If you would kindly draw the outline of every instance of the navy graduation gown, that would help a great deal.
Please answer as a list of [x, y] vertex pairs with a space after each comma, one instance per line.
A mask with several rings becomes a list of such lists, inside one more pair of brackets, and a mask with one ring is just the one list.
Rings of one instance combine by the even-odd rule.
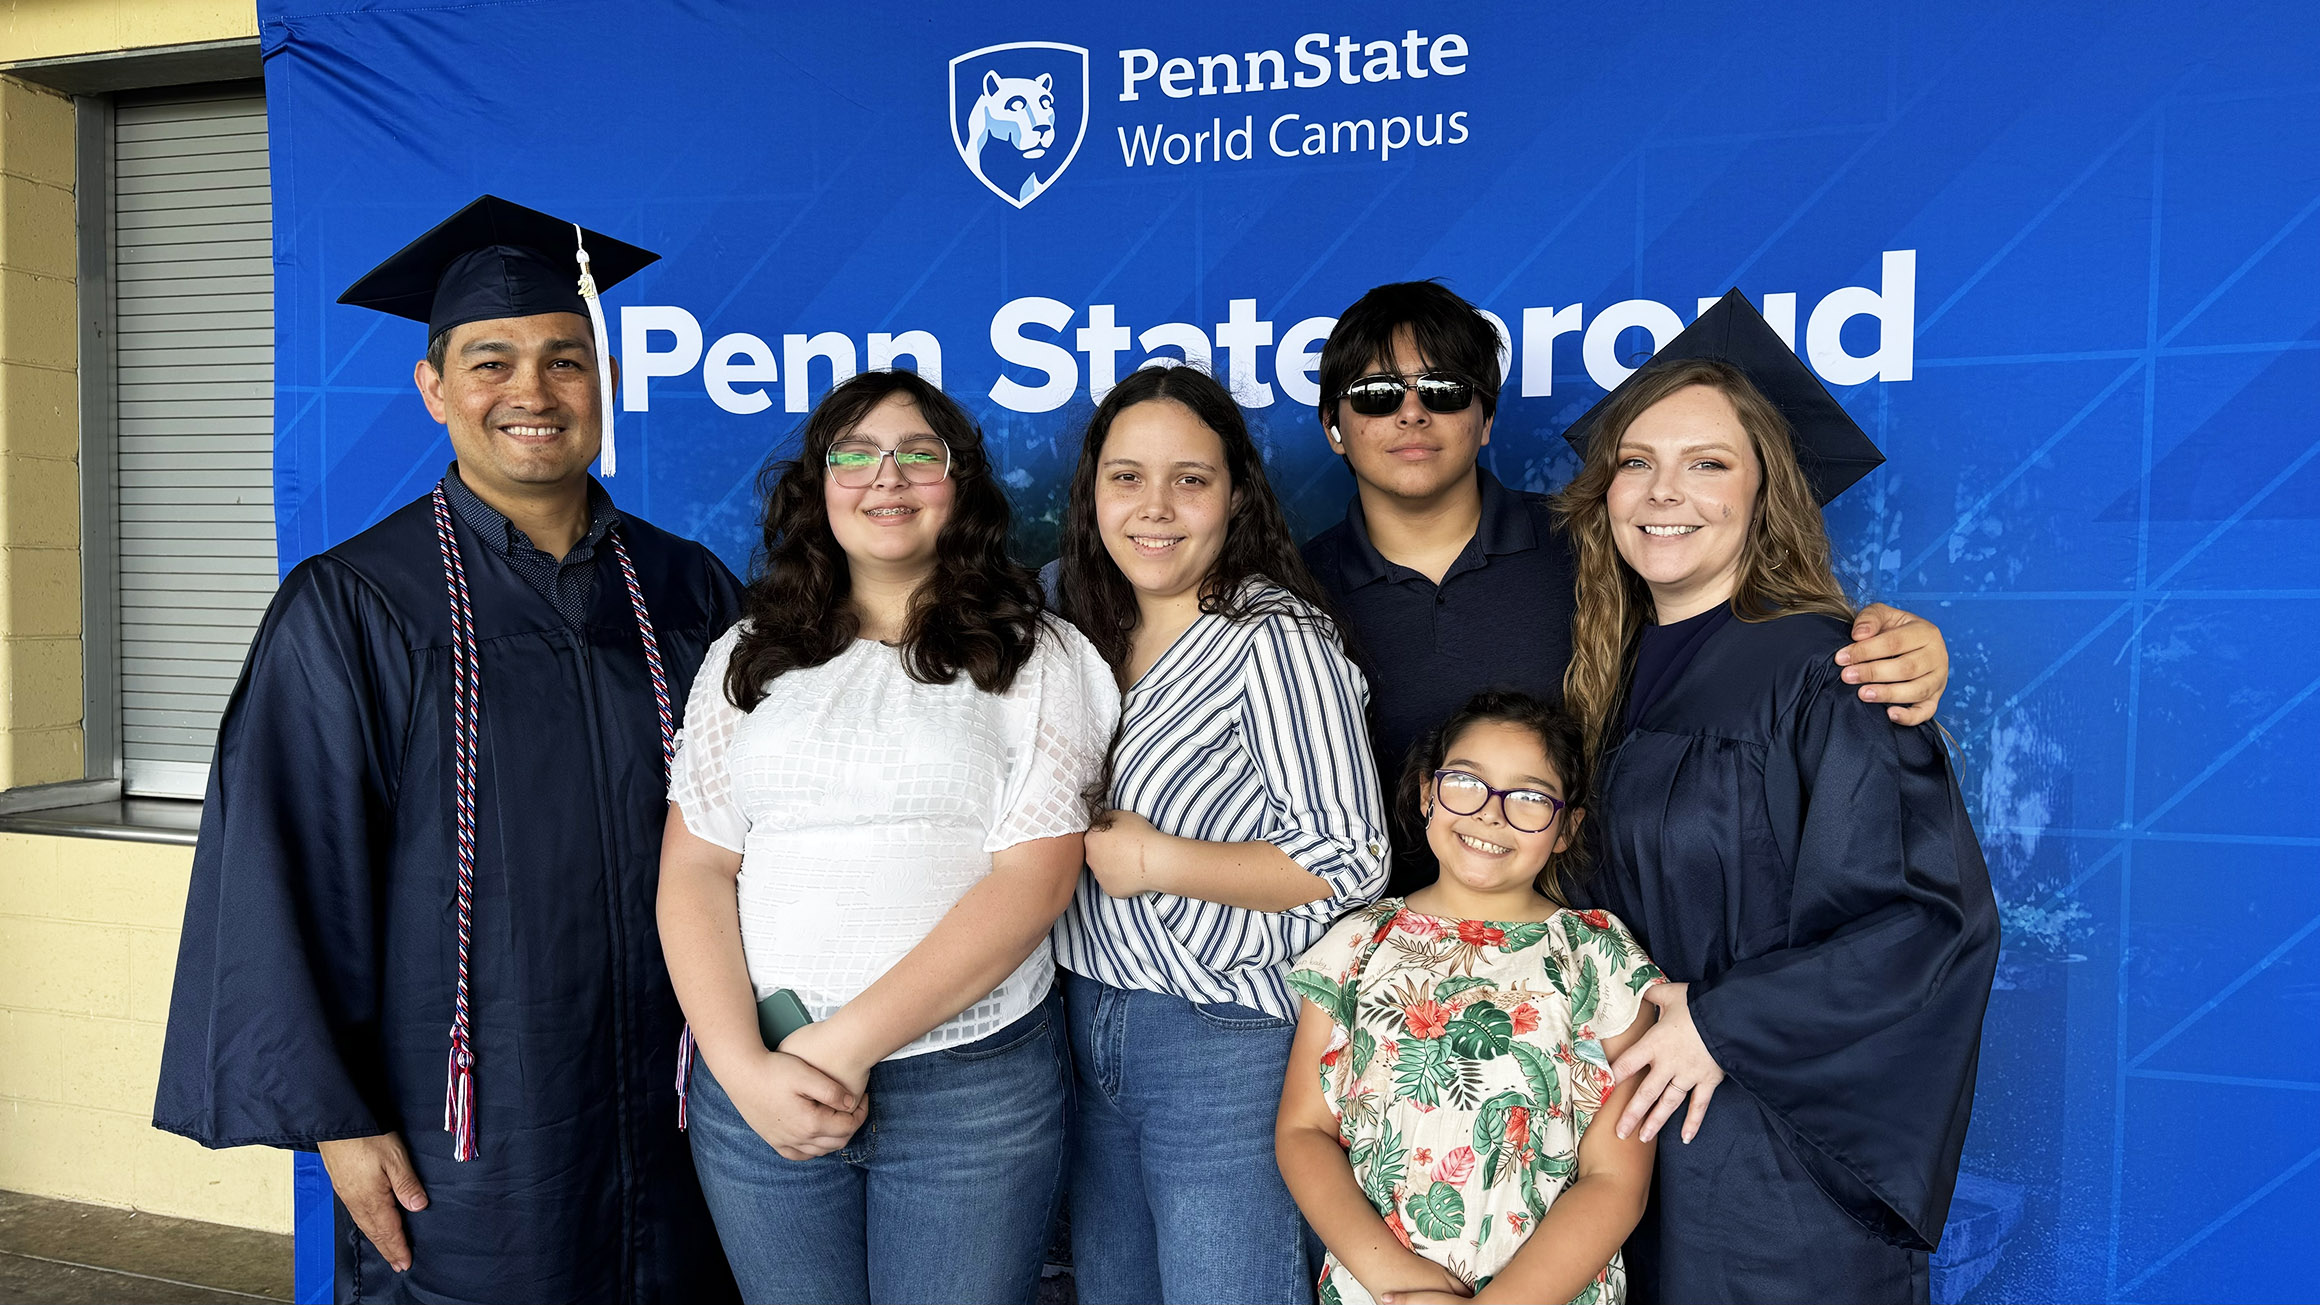
[[[431, 1204], [405, 1216], [415, 1265], [395, 1276], [339, 1210], [338, 1287], [341, 1300], [618, 1301], [730, 1299], [734, 1292], [676, 1120], [675, 1052], [682, 1021], [663, 963], [654, 910], [666, 802], [658, 716], [634, 613], [611, 546], [600, 545], [587, 628], [577, 631], [491, 547], [458, 523], [482, 675], [471, 981], [478, 1158], [457, 1164], [442, 1117], [456, 974], [452, 631], [431, 506], [425, 497], [343, 544], [294, 568], [269, 606], [220, 729], [194, 862], [155, 1111], [155, 1125], [211, 1146], [289, 1146], [400, 1131]], [[736, 619], [739, 586], [712, 553], [629, 516], [619, 525], [650, 607], [677, 720], [707, 645]]]
[[1829, 657], [1851, 639], [1843, 622], [1800, 614], [1764, 622], [1731, 621], [1713, 633], [1600, 765], [1603, 868], [1586, 895], [1627, 922], [1671, 980], [1688, 982], [1691, 1016], [1726, 1077], [1693, 1144], [1680, 1141], [1680, 1112], [1659, 1144], [1655, 1208], [1638, 1232], [1631, 1269], [1639, 1301], [1923, 1299], [1927, 1253], [1940, 1238], [1968, 1125], [1983, 1015], [1995, 966], [1999, 930], [1987, 872], [1936, 727], [1899, 728], [1842, 682]]

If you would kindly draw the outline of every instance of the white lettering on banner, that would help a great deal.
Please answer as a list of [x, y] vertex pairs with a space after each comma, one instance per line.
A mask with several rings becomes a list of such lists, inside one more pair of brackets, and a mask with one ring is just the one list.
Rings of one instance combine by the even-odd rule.
[[940, 388], [942, 369], [940, 343], [932, 333], [924, 330], [913, 330], [895, 334], [874, 331], [867, 338], [867, 365], [870, 370], [892, 369], [900, 358], [910, 357], [914, 364], [912, 369], [934, 386]]
[[1651, 333], [1651, 349], [1639, 352], [1646, 356], [1669, 343], [1684, 327], [1683, 319], [1670, 307], [1652, 300], [1632, 299], [1613, 304], [1588, 325], [1583, 337], [1582, 356], [1590, 378], [1607, 390], [1625, 380], [1636, 369], [1625, 365], [1615, 354], [1618, 337], [1630, 328], [1643, 327]]
[[[1159, 324], [1144, 331], [1138, 338], [1138, 343], [1147, 353], [1146, 365], [1171, 366], [1186, 362], [1204, 371], [1211, 371], [1211, 351], [1209, 338], [1199, 327], [1187, 323], [1170, 322]], [[1165, 349], [1175, 349], [1180, 357], [1170, 358], [1159, 352]]]
[[1089, 325], [1080, 329], [1075, 337], [1078, 348], [1089, 357], [1088, 387], [1091, 401], [1100, 402], [1117, 382], [1116, 359], [1118, 354], [1127, 350], [1133, 341], [1132, 331], [1115, 323], [1115, 305], [1099, 304], [1088, 308]]
[[[1860, 287], [1839, 288], [1815, 307], [1806, 327], [1806, 348], [1809, 364], [1832, 384], [1853, 385], [1878, 377], [1889, 381], [1910, 380], [1913, 375], [1915, 300], [1915, 250], [1884, 252], [1881, 265], [1881, 291]], [[1873, 316], [1879, 321], [1879, 348], [1867, 357], [1854, 357], [1845, 351], [1840, 337], [1845, 322], [1856, 316]]]
[[1283, 395], [1292, 403], [1306, 407], [1318, 406], [1320, 395], [1317, 373], [1322, 348], [1336, 323], [1334, 317], [1310, 317], [1298, 322], [1284, 334], [1275, 358], [1275, 379]]
[[808, 363], [815, 358], [825, 358], [831, 365], [830, 385], [834, 387], [857, 373], [856, 353], [852, 340], [842, 333], [832, 331], [812, 335], [788, 334], [783, 337], [783, 365], [791, 380], [785, 392], [785, 410], [792, 413], [803, 413], [810, 409]]
[[1004, 363], [1038, 370], [1047, 377], [1043, 385], [1027, 386], [1002, 373], [990, 388], [988, 395], [1002, 406], [1016, 412], [1037, 413], [1052, 411], [1069, 402], [1078, 389], [1077, 363], [1072, 353], [1051, 341], [1027, 339], [1023, 328], [1036, 325], [1058, 332], [1069, 324], [1074, 314], [1070, 306], [1048, 297], [1025, 297], [1010, 301], [994, 314], [989, 329], [990, 346]]
[[1227, 366], [1223, 379], [1241, 406], [1249, 408], [1268, 408], [1274, 401], [1273, 386], [1256, 380], [1257, 350], [1273, 343], [1273, 324], [1256, 319], [1256, 300], [1251, 298], [1229, 300], [1227, 320], [1216, 327], [1216, 344], [1226, 354]]
[[[649, 385], [651, 378], [680, 376], [690, 371], [701, 360], [703, 336], [699, 322], [689, 311], [677, 306], [640, 306], [622, 308], [621, 358], [623, 365], [623, 411], [637, 412], [649, 410]], [[650, 348], [651, 337], [657, 332], [676, 336], [674, 348], [656, 352]]]
[[723, 335], [707, 350], [703, 365], [704, 386], [711, 399], [724, 411], [745, 415], [762, 411], [771, 406], [773, 400], [759, 388], [743, 392], [735, 388], [735, 382], [772, 384], [779, 381], [779, 370], [769, 346], [761, 339], [746, 332]]
[[[1431, 38], [1412, 28], [1398, 39], [1363, 40], [1326, 33], [1309, 33], [1296, 40], [1292, 50], [1301, 68], [1292, 81], [1296, 89], [1314, 89], [1335, 82], [1346, 85], [1462, 75], [1470, 52], [1464, 36], [1453, 33]], [[1162, 59], [1156, 49], [1134, 48], [1117, 51], [1121, 67], [1120, 102], [1138, 101], [1143, 83], [1156, 81], [1163, 96], [1175, 99], [1292, 88], [1283, 53], [1277, 49]]]
[[[1296, 113], [1282, 114], [1270, 122], [1264, 135], [1272, 154], [1281, 158], [1375, 153], [1381, 161], [1391, 161], [1396, 151], [1466, 143], [1472, 137], [1465, 110], [1453, 112], [1307, 123]], [[1255, 115], [1245, 115], [1237, 124], [1215, 117], [1208, 126], [1191, 132], [1171, 131], [1165, 123], [1116, 127], [1124, 165], [1130, 168], [1245, 161], [1254, 157]]]
[[[1552, 363], [1554, 341], [1561, 335], [1580, 331], [1582, 305], [1574, 304], [1557, 309], [1541, 307], [1526, 308], [1522, 311], [1523, 343], [1522, 367], [1518, 393], [1525, 398], [1552, 395], [1553, 372]], [[1716, 300], [1708, 299], [1703, 303], [1712, 305]]]
[[[1141, 366], [1210, 365], [1222, 354], [1221, 377], [1244, 407], [1259, 410], [1283, 401], [1304, 408], [1318, 403], [1317, 361], [1335, 319], [1309, 316], [1280, 331], [1252, 297], [1227, 297], [1224, 318], [1208, 329], [1194, 322], [1155, 322], [1139, 330], [1121, 318], [1118, 304], [1090, 304], [1082, 310], [1055, 298], [1028, 295], [1004, 303], [990, 318], [988, 341], [1002, 366], [987, 388], [988, 398], [1014, 413], [1045, 413], [1062, 408], [1082, 392], [1099, 402], [1125, 372]], [[749, 416], [772, 408], [768, 387], [783, 384], [782, 410], [802, 414], [827, 388], [808, 373], [814, 359], [827, 361], [831, 386], [855, 374], [858, 355], [874, 369], [910, 358], [920, 373], [941, 385], [942, 347], [937, 335], [925, 330], [867, 334], [858, 353], [854, 337], [840, 331], [784, 334], [779, 365], [764, 337], [744, 332], [723, 333], [704, 351], [702, 326], [690, 311], [674, 305], [641, 305], [621, 309], [624, 411], [649, 411], [651, 382], [700, 370], [702, 388], [723, 411]], [[1819, 298], [1806, 318], [1803, 357], [1831, 386], [1913, 379], [1916, 250], [1884, 251], [1878, 287], [1842, 286]], [[1558, 342], [1577, 335], [1578, 358], [1592, 383], [1608, 391], [1633, 372], [1618, 350], [1622, 335], [1641, 328], [1655, 349], [1668, 343], [1685, 325], [1676, 307], [1639, 297], [1611, 303], [1591, 316], [1582, 303], [1510, 309], [1519, 333], [1496, 313], [1484, 312], [1500, 336], [1500, 360], [1509, 390], [1523, 397], [1553, 396]], [[1766, 318], [1794, 349], [1800, 296], [1786, 290], [1761, 295]], [[1877, 319], [1878, 347], [1866, 357], [1850, 354], [1841, 342], [1844, 326], [1857, 316]], [[1698, 297], [1694, 316], [1716, 301]], [[1641, 340], [1628, 355], [1640, 362]]]

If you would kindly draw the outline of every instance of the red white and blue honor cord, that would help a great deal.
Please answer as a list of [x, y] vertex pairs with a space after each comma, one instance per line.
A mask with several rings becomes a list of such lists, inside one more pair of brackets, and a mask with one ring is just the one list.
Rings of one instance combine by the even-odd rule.
[[[444, 1126], [454, 1137], [453, 1159], [464, 1162], [478, 1155], [475, 1110], [476, 1063], [470, 1009], [470, 951], [473, 918], [478, 728], [480, 716], [480, 664], [468, 587], [445, 490], [438, 484], [431, 498], [452, 621], [455, 807], [457, 973], [454, 1017], [450, 1032]], [[633, 564], [616, 523], [607, 535], [623, 577], [642, 642], [657, 709], [665, 788], [674, 753], [675, 721], [656, 632]]]

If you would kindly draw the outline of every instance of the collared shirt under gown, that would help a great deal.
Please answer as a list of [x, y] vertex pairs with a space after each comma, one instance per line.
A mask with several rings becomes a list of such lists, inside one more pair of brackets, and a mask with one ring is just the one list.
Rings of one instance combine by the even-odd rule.
[[[455, 528], [470, 590], [482, 678], [471, 983], [479, 1157], [454, 1163], [442, 1119], [456, 971], [452, 629], [431, 505], [425, 497], [291, 572], [270, 604], [221, 727], [197, 844], [154, 1122], [209, 1146], [263, 1144], [310, 1149], [322, 1141], [400, 1132], [431, 1203], [405, 1217], [415, 1265], [396, 1276], [339, 1211], [338, 1295], [355, 1300], [612, 1301], [731, 1299], [732, 1287], [676, 1121], [675, 1051], [682, 1020], [664, 968], [654, 912], [665, 805], [659, 719], [630, 597], [610, 546], [597, 549], [585, 620], [574, 625], [462, 517]], [[708, 644], [735, 620], [740, 592], [730, 573], [707, 549], [627, 516], [617, 526], [640, 575], [678, 716]]]
[[1716, 628], [1601, 762], [1598, 788], [1604, 864], [1583, 895], [1626, 920], [1670, 980], [1688, 983], [1691, 1017], [1725, 1077], [1692, 1144], [1679, 1140], [1680, 1114], [1659, 1143], [1655, 1207], [1628, 1248], [1635, 1299], [1677, 1302], [1924, 1299], [1927, 1254], [1941, 1235], [1967, 1125], [1999, 933], [1987, 872], [1940, 734], [1932, 724], [1901, 729], [1842, 682], [1830, 656], [1851, 637], [1842, 621], [1798, 615]]

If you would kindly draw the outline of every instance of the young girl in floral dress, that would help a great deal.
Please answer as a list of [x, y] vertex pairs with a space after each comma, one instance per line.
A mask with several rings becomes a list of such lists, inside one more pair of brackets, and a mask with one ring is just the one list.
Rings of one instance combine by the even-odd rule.
[[1609, 1064], [1652, 1023], [1642, 992], [1661, 977], [1624, 926], [1606, 914], [1564, 908], [1565, 888], [1585, 861], [1580, 829], [1588, 774], [1578, 725], [1522, 693], [1478, 694], [1415, 748], [1398, 796], [1442, 867], [1437, 882], [1402, 899], [1387, 898], [1340, 919], [1288, 977], [1304, 999], [1277, 1125], [1276, 1152], [1287, 1187], [1330, 1251], [1318, 1283], [1321, 1305], [1488, 1300], [1616, 1305], [1626, 1297], [1620, 1246], [1644, 1214], [1655, 1143], [1618, 1137], [1613, 1130], [1635, 1082], [1613, 1087]]

